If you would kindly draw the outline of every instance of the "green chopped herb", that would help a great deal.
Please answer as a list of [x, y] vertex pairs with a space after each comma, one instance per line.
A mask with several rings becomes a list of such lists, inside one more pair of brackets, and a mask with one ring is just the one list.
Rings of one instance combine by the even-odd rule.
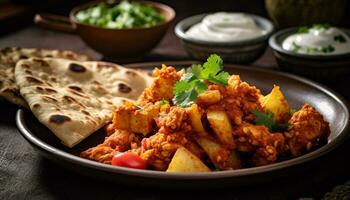
[[313, 24], [312, 27], [314, 29], [329, 29], [330, 27], [330, 25], [328, 24]]
[[87, 8], [80, 11], [75, 15], [76, 19], [81, 23], [87, 24], [100, 27], [106, 28], [117, 29], [132, 28], [149, 27], [154, 26], [161, 23], [165, 21], [165, 16], [152, 7], [144, 4], [135, 2], [130, 2], [125, 0], [116, 5], [112, 5], [105, 3], [100, 3], [95, 6]]
[[198, 64], [192, 65], [182, 77], [175, 85], [173, 89], [174, 97], [172, 100], [174, 104], [182, 107], [186, 107], [191, 105], [196, 99], [199, 94], [205, 92], [207, 89], [207, 84], [204, 82], [207, 81], [217, 84], [227, 85], [228, 83], [229, 74], [223, 71], [223, 62], [220, 56], [215, 54], [211, 54], [208, 58], [206, 62], [202, 65]]
[[266, 112], [268, 113], [257, 111], [258, 110], [253, 110], [252, 112], [255, 117], [255, 124], [257, 125], [261, 125], [265, 126], [272, 132], [282, 132], [287, 130], [290, 125], [289, 123], [275, 123], [274, 120], [274, 116], [272, 112]]
[[161, 106], [165, 105], [169, 105], [170, 104], [168, 100], [164, 99], [163, 99], [159, 101]]
[[297, 113], [297, 110], [292, 108], [290, 108], [289, 113], [291, 115], [293, 115], [296, 111]]
[[296, 42], [293, 42], [292, 45], [292, 51], [296, 53], [300, 51], [299, 50], [303, 47], [300, 45], [296, 44]]
[[336, 41], [340, 43], [345, 43], [346, 41], [346, 40], [344, 36], [340, 34], [341, 35], [338, 35], [334, 36], [334, 41]]
[[329, 53], [334, 51], [336, 49], [331, 45], [326, 46], [328, 47], [322, 47], [321, 51], [325, 53]]
[[308, 33], [309, 32], [309, 28], [307, 26], [303, 26], [298, 28], [298, 32], [296, 33]]

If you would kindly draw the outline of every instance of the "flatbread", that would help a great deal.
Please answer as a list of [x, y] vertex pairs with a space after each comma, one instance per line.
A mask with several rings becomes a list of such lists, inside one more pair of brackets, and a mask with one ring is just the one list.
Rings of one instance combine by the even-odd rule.
[[21, 96], [18, 88], [15, 82], [14, 73], [14, 69], [17, 62], [21, 59], [25, 59], [31, 57], [47, 57], [64, 58], [73, 60], [86, 61], [91, 59], [86, 55], [66, 50], [56, 50], [42, 49], [26, 48], [10, 47], [0, 48], [0, 97], [4, 97], [8, 101], [14, 104], [28, 108], [27, 104]]
[[59, 138], [60, 138], [65, 145], [72, 147], [109, 122], [117, 105], [121, 105], [124, 100], [136, 100], [145, 88], [150, 85], [152, 81], [152, 77], [144, 72], [125, 68], [115, 64], [104, 62], [80, 62], [63, 59], [45, 58], [29, 58], [31, 59], [22, 60], [17, 63], [15, 71], [15, 75], [16, 81], [20, 89], [20, 93], [27, 102], [33, 114]]

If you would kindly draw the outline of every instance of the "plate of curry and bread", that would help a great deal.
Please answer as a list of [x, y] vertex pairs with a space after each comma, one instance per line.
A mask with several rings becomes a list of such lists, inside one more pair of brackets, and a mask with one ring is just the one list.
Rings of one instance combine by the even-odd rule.
[[[16, 60], [14, 68], [14, 85], [17, 89], [17, 95], [28, 104], [18, 110], [16, 122], [19, 130], [26, 140], [47, 158], [80, 173], [126, 184], [141, 185], [146, 180], [149, 186], [175, 187], [209, 187], [236, 186], [264, 182], [267, 177], [272, 180], [300, 170], [341, 144], [347, 137], [349, 126], [349, 114], [347, 102], [339, 95], [322, 85], [303, 78], [285, 73], [243, 66], [227, 64], [217, 55], [211, 55], [203, 65], [192, 61], [140, 63], [123, 66], [99, 61], [85, 61], [63, 58], [55, 58], [36, 55]], [[153, 69], [153, 77], [149, 76]]]

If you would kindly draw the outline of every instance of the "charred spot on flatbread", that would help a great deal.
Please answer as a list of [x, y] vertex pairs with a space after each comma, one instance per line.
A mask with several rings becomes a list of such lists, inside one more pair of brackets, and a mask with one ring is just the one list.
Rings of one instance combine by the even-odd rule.
[[26, 69], [29, 69], [30, 67], [30, 66], [26, 64], [23, 64], [20, 66]]
[[69, 69], [74, 72], [81, 73], [85, 72], [86, 70], [86, 68], [82, 65], [75, 63], [70, 63], [69, 65]]
[[29, 75], [32, 75], [32, 72], [28, 70], [25, 70], [25, 73]]
[[45, 67], [49, 67], [49, 63], [44, 60], [36, 58], [33, 58], [33, 61], [38, 63], [42, 66]]
[[57, 93], [57, 91], [51, 88], [44, 88], [44, 90], [48, 93]]
[[57, 103], [59, 102], [55, 99], [49, 96], [42, 96], [42, 99], [47, 102], [50, 102]]
[[28, 82], [38, 84], [42, 84], [44, 83], [40, 80], [31, 76], [27, 76], [26, 79]]
[[76, 91], [81, 92], [83, 91], [82, 88], [81, 88], [78, 86], [68, 86], [68, 88], [69, 88]]
[[123, 93], [130, 93], [132, 89], [127, 85], [123, 83], [119, 83], [118, 86], [118, 90]]
[[57, 114], [53, 114], [55, 115], [51, 115], [49, 119], [49, 122], [60, 125], [61, 124], [65, 123], [66, 122], [71, 121], [71, 118], [65, 115]]
[[24, 55], [20, 55], [21, 56], [18, 58], [22, 59], [26, 59], [30, 57]]
[[32, 109], [38, 109], [40, 106], [40, 104], [35, 103], [37, 104], [32, 105]]
[[97, 65], [98, 68], [116, 68], [118, 67], [114, 64], [106, 62], [98, 62]]
[[86, 115], [89, 115], [90, 117], [90, 113], [84, 110], [82, 110], [82, 113]]

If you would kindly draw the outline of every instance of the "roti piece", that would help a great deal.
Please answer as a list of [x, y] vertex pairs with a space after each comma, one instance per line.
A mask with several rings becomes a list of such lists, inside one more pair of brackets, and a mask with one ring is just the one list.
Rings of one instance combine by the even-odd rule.
[[143, 89], [151, 84], [152, 78], [147, 73], [125, 68], [115, 64], [103, 62], [80, 62], [63, 59], [47, 58], [29, 58], [31, 59], [22, 60], [17, 63], [15, 71], [15, 75], [16, 81], [20, 89], [20, 93], [27, 102], [31, 110], [41, 123], [48, 127], [66, 146], [72, 147], [109, 122], [116, 107], [126, 100], [136, 100], [143, 90]]
[[21, 59], [25, 59], [31, 57], [45, 57], [64, 58], [74, 60], [85, 61], [90, 60], [88, 56], [71, 51], [65, 50], [55, 50], [43, 49], [23, 48], [8, 47], [0, 49], [0, 96], [4, 97], [8, 101], [15, 104], [28, 108], [28, 106], [24, 99], [20, 96], [19, 90], [15, 82], [14, 71], [15, 66], [17, 62]]

